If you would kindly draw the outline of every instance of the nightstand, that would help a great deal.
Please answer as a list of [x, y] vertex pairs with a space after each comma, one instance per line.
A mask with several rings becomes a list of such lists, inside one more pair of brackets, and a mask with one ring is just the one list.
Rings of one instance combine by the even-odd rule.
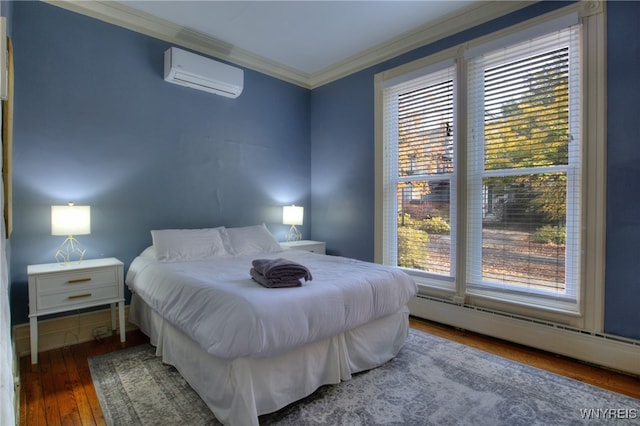
[[38, 328], [37, 317], [40, 316], [101, 305], [110, 304], [111, 310], [112, 329], [116, 331], [116, 303], [118, 307], [120, 338], [121, 343], [125, 341], [124, 302], [124, 284], [123, 263], [115, 258], [85, 260], [78, 264], [62, 265], [57, 263], [49, 264], [29, 265], [27, 269], [28, 274], [31, 357], [32, 364], [36, 364], [38, 355]]
[[280, 243], [281, 247], [286, 249], [290, 249], [303, 250], [320, 254], [326, 254], [326, 243], [317, 241], [307, 240], [300, 240], [298, 241], [294, 241], [284, 242]]

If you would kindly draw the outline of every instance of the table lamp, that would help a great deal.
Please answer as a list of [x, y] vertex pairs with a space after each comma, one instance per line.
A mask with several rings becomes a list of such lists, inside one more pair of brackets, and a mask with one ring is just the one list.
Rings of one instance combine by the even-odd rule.
[[290, 205], [292, 206], [283, 206], [283, 224], [291, 226], [286, 237], [286, 241], [297, 241], [302, 239], [302, 234], [297, 230], [296, 225], [303, 225], [303, 216], [304, 208], [300, 206]]
[[62, 265], [66, 265], [72, 262], [81, 263], [86, 251], [74, 237], [74, 235], [85, 235], [90, 234], [90, 206], [76, 206], [73, 202], [69, 202], [67, 206], [57, 205], [51, 206], [51, 235], [58, 236], [66, 235], [67, 237], [57, 250], [55, 256], [56, 260]]

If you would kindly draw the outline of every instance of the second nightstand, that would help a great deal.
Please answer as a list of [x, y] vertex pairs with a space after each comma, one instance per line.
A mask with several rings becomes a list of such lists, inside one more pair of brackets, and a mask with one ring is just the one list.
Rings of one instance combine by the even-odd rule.
[[125, 341], [124, 304], [124, 285], [123, 264], [120, 260], [113, 258], [86, 260], [78, 264], [65, 265], [51, 264], [29, 265], [28, 269], [31, 358], [32, 364], [37, 363], [38, 351], [38, 330], [37, 317], [40, 316], [107, 304], [111, 304], [112, 329], [116, 330], [116, 302], [118, 306], [120, 338], [121, 343]]
[[317, 241], [307, 240], [302, 240], [296, 241], [283, 242], [279, 244], [286, 249], [290, 249], [303, 250], [320, 254], [326, 254], [326, 243]]

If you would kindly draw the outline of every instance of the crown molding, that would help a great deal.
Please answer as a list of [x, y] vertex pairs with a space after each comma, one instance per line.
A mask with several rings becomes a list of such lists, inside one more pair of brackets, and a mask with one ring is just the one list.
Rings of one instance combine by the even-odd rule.
[[143, 34], [186, 48], [272, 76], [306, 88], [311, 88], [308, 83], [310, 79], [309, 74], [281, 64], [266, 58], [204, 34], [178, 25], [114, 1], [104, 0], [89, 0], [85, 1], [63, 0], [42, 0], [46, 3]]
[[475, 3], [455, 13], [449, 14], [434, 24], [425, 25], [328, 67], [318, 72], [311, 74], [289, 67], [225, 42], [113, 1], [103, 0], [78, 1], [70, 0], [43, 0], [47, 3], [137, 32], [235, 64], [310, 89], [318, 87], [430, 43], [530, 5], [537, 1], [483, 1]]
[[384, 43], [362, 52], [336, 64], [330, 66], [312, 75], [308, 85], [312, 87], [318, 87], [364, 69], [412, 50], [432, 43], [444, 38], [526, 7], [537, 2], [532, 0], [522, 1], [499, 1], [480, 1], [454, 13], [447, 15], [435, 23], [424, 25], [412, 31], [403, 34]]

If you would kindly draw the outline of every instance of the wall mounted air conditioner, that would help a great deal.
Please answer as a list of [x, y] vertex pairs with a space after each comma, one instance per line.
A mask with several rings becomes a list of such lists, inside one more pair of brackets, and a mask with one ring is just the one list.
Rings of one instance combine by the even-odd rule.
[[165, 50], [164, 59], [164, 80], [173, 83], [231, 98], [236, 98], [242, 93], [244, 76], [243, 70], [232, 66], [173, 47]]

